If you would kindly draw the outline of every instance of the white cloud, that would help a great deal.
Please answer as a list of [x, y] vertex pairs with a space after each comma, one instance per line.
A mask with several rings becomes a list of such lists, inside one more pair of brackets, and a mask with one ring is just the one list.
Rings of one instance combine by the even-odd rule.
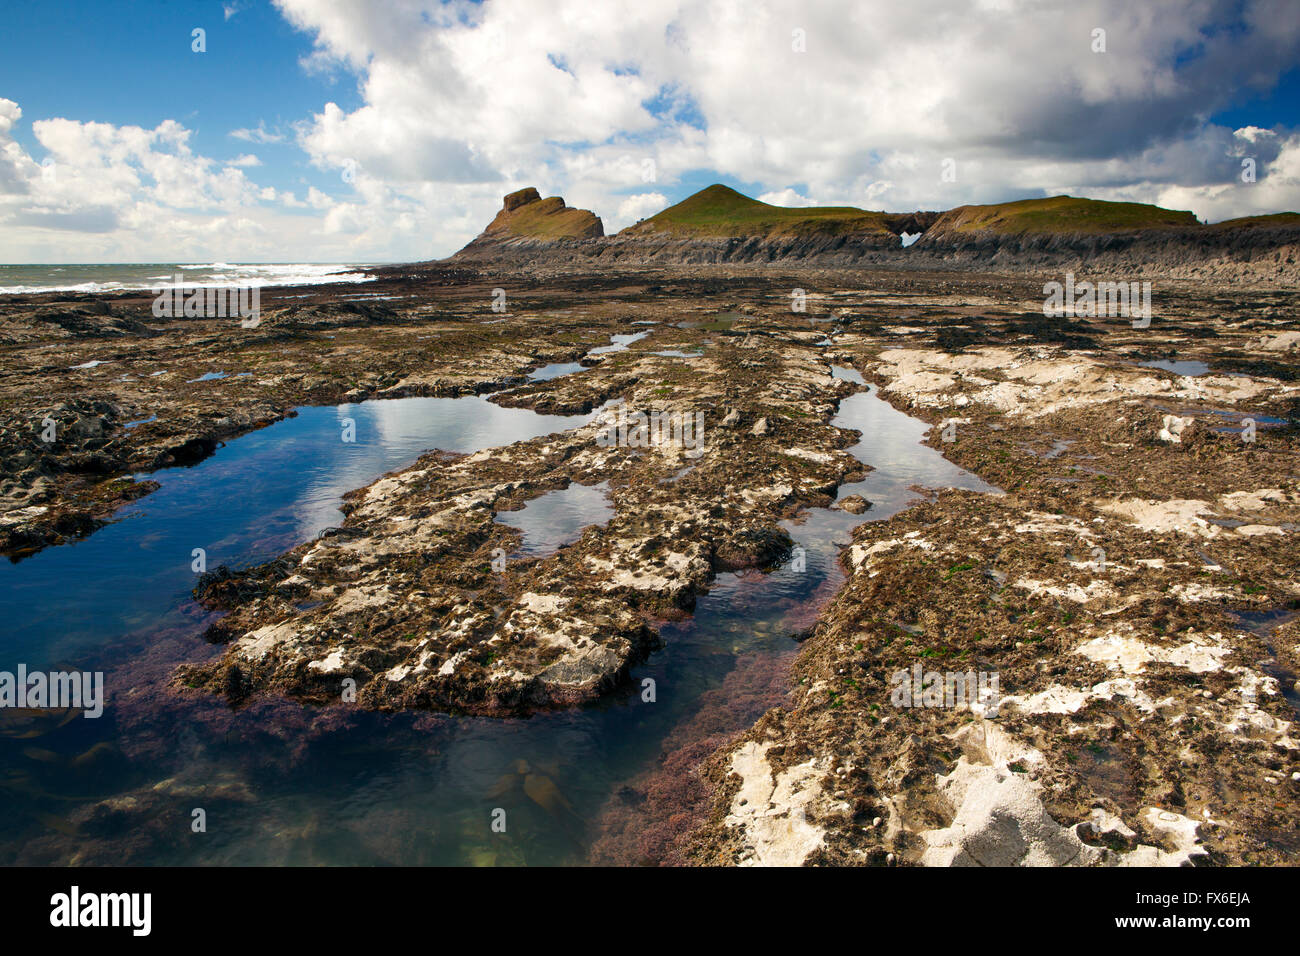
[[[772, 184], [762, 195], [780, 204], [841, 203], [893, 209], [935, 208], [1057, 191], [1096, 194], [1123, 188], [1144, 201], [1184, 195], [1206, 215], [1253, 209], [1263, 197], [1300, 207], [1300, 196], [1283, 182], [1249, 200], [1231, 187], [1240, 141], [1199, 119], [1227, 103], [1227, 90], [1268, 83], [1293, 64], [1300, 39], [1300, 7], [1260, 2], [1245, 5], [1238, 29], [1222, 30], [1225, 10], [1216, 4], [1134, 6], [1126, 1], [864, 5], [688, 0], [647, 0], [632, 9], [562, 0], [541, 17], [526, 0], [500, 0], [484, 7], [403, 3], [381, 18], [362, 1], [277, 0], [291, 22], [315, 35], [319, 61], [357, 72], [365, 104], [350, 112], [330, 103], [305, 125], [299, 141], [321, 168], [337, 167], [350, 159], [398, 196], [410, 196], [409, 184], [442, 183], [439, 192], [473, 201], [453, 184], [502, 184], [472, 212], [470, 238], [510, 186], [531, 183], [593, 209], [613, 227], [653, 210], [633, 202], [644, 186], [643, 162], [654, 161], [655, 183], [672, 184], [687, 171], [705, 168], [737, 181]], [[1092, 52], [1092, 30], [1107, 30], [1107, 53]], [[943, 160], [954, 160], [955, 181], [941, 178]], [[794, 30], [803, 30], [806, 53], [794, 50]], [[1271, 159], [1260, 175], [1281, 176]], [[806, 183], [806, 195], [785, 186]]]
[[764, 193], [756, 197], [761, 201], [772, 205], [786, 207], [806, 207], [824, 204], [803, 196], [791, 187], [777, 191]]
[[263, 121], [259, 121], [257, 128], [239, 128], [230, 131], [229, 135], [235, 138], [250, 142], [262, 144], [285, 142], [285, 135], [267, 130]]
[[1279, 142], [1275, 157], [1265, 162], [1260, 162], [1256, 171], [1256, 182], [1245, 182], [1239, 177], [1235, 182], [1196, 186], [1158, 186], [1157, 203], [1171, 208], [1195, 210], [1200, 217], [1215, 221], [1246, 215], [1255, 215], [1300, 209], [1300, 135], [1294, 135]]
[[38, 163], [13, 136], [23, 113], [15, 102], [0, 98], [0, 260], [15, 262], [66, 261], [159, 261], [181, 257], [205, 260], [359, 258], [348, 242], [324, 243], [317, 234], [325, 224], [304, 231], [301, 215], [289, 211], [308, 207], [290, 193], [255, 185], [243, 170], [258, 164], [251, 154], [225, 162], [196, 154], [190, 146], [191, 131], [170, 119], [151, 129], [55, 118], [32, 123], [32, 134], [47, 155]]
[[[541, 11], [532, 0], [498, 0], [483, 6], [461, 0], [276, 0], [285, 18], [315, 41], [307, 66], [357, 84], [359, 106], [327, 102], [292, 125], [292, 139], [262, 122], [229, 134], [248, 143], [296, 145], [315, 169], [338, 177], [332, 189], [303, 184], [305, 198], [250, 182], [251, 155], [222, 163], [193, 153], [188, 129], [169, 119], [153, 129], [42, 118], [31, 128], [57, 165], [53, 184], [13, 138], [18, 105], [0, 100], [0, 256], [40, 239], [36, 228], [84, 231], [120, 248], [174, 255], [171, 237], [191, 234], [157, 227], [150, 217], [248, 219], [264, 229], [258, 248], [209, 253], [212, 258], [253, 258], [262, 247], [278, 257], [412, 259], [448, 254], [476, 234], [500, 206], [501, 194], [528, 184], [603, 216], [609, 231], [658, 210], [685, 175], [712, 169], [719, 180], [757, 184], [760, 198], [783, 205], [844, 204], [899, 211], [1060, 192], [1179, 205], [1210, 219], [1300, 207], [1296, 138], [1290, 130], [1247, 126], [1235, 131], [1206, 121], [1249, 89], [1265, 90], [1298, 60], [1300, 4], [1264, 0], [1131, 3], [1127, 0], [922, 0], [906, 4], [805, 3], [794, 0], [642, 0], [634, 5], [557, 0]], [[1257, 183], [1240, 182], [1241, 159], [1256, 158]], [[1092, 30], [1106, 29], [1107, 52], [1092, 52]]]
[[8, 135], [16, 121], [22, 117], [22, 111], [16, 102], [5, 98], [0, 98], [0, 135]]
[[669, 204], [668, 199], [661, 193], [654, 192], [633, 195], [626, 198], [618, 205], [616, 214], [605, 221], [604, 225], [607, 233], [615, 231], [661, 211]]
[[317, 209], [327, 210], [334, 205], [334, 200], [314, 186], [308, 189], [307, 198], [307, 204]]

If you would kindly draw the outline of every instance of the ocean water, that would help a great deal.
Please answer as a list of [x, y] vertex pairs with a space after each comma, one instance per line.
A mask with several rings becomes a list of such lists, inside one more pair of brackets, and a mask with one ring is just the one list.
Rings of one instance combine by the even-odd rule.
[[607, 498], [607, 481], [595, 486], [586, 486], [574, 483], [563, 489], [549, 492], [530, 500], [519, 511], [498, 513], [497, 522], [519, 529], [524, 536], [515, 556], [526, 557], [546, 556], [577, 540], [586, 527], [607, 522], [615, 513]]
[[1140, 366], [1165, 370], [1178, 375], [1195, 377], [1208, 374], [1210, 370], [1208, 364], [1198, 360], [1153, 360], [1140, 362]]
[[[607, 859], [636, 863], [646, 822], [624, 795], [664, 768], [666, 753], [745, 728], [777, 700], [756, 690], [751, 676], [779, 677], [797, 647], [791, 636], [807, 627], [843, 582], [838, 555], [856, 524], [888, 518], [917, 498], [913, 485], [995, 491], [920, 442], [928, 426], [894, 409], [868, 388], [843, 400], [833, 424], [863, 433], [852, 453], [876, 469], [840, 493], [863, 493], [874, 506], [857, 517], [835, 508], [813, 509], [786, 525], [804, 554], [772, 572], [721, 573], [686, 620], [661, 625], [662, 648], [632, 670], [629, 685], [589, 706], [515, 719], [360, 713], [343, 705], [315, 708], [273, 698], [234, 712], [219, 697], [167, 691], [175, 665], [214, 655], [200, 635], [211, 618], [190, 599], [192, 547], [207, 546], [209, 565], [263, 562], [339, 520], [339, 497], [434, 447], [466, 451], [576, 426], [590, 416], [548, 416], [493, 405], [482, 397], [401, 399], [301, 410], [298, 416], [233, 440], [194, 467], [154, 473], [162, 488], [125, 508], [116, 521], [87, 538], [0, 567], [0, 636], [4, 668], [104, 670], [109, 702], [101, 719], [0, 712], [0, 863], [67, 862], [111, 860], [136, 864], [349, 864], [556, 865]], [[603, 488], [572, 485], [499, 517], [524, 530], [523, 551], [546, 554], [610, 515]], [[189, 816], [196, 805], [207, 812], [207, 832], [192, 833]], [[339, 441], [341, 417], [357, 421], [357, 442]], [[506, 832], [491, 829], [496, 811], [506, 813]], [[836, 368], [835, 375], [861, 384], [854, 371]], [[654, 681], [655, 700], [645, 700], [646, 680]]]
[[185, 286], [221, 287], [242, 285], [271, 286], [334, 283], [352, 283], [369, 281], [356, 264], [325, 264], [279, 263], [246, 264], [215, 262], [203, 264], [188, 263], [116, 264], [74, 264], [0, 265], [0, 294], [22, 294], [55, 291], [89, 293], [146, 290], [176, 283], [178, 275]]

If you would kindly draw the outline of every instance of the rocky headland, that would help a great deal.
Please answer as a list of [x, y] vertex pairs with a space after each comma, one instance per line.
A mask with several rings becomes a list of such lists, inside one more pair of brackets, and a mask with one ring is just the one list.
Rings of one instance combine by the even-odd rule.
[[[508, 232], [515, 192], [489, 229], [453, 257], [509, 269], [525, 254], [533, 263], [551, 267], [602, 268], [612, 264], [622, 266], [772, 263], [818, 267], [868, 266], [919, 271], [987, 269], [1010, 273], [1087, 272], [1101, 277], [1174, 278], [1295, 286], [1300, 280], [1300, 214], [1286, 213], [1231, 220], [1211, 225], [1200, 224], [1192, 214], [1136, 203], [1118, 203], [1061, 196], [985, 206], [963, 206], [943, 212], [883, 213], [847, 207], [775, 208], [718, 183], [657, 214], [609, 236], [587, 229], [548, 235], [538, 231]], [[904, 234], [916, 240], [903, 246]]]

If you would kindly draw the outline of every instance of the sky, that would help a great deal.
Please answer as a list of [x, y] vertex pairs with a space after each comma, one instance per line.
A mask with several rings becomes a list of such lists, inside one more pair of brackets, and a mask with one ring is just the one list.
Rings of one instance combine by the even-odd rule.
[[807, 3], [778, 0], [485, 0], [252, 0], [104, 3], [46, 0], [7, 8], [0, 43], [0, 262], [405, 262], [447, 256], [475, 236], [500, 208], [503, 194], [529, 185], [600, 215], [609, 234], [718, 181], [779, 205], [845, 205], [907, 212], [1065, 193], [1191, 210], [1204, 221], [1300, 209], [1300, 0], [823, 0]]

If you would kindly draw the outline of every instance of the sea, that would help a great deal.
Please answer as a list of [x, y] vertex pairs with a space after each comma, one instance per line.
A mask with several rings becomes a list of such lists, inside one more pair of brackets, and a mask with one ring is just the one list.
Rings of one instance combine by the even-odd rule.
[[367, 264], [275, 263], [237, 263], [214, 262], [205, 264], [185, 263], [73, 264], [0, 264], [0, 295], [51, 292], [95, 293], [152, 289], [176, 283], [179, 275], [184, 286], [220, 287], [244, 285], [267, 286], [364, 282], [370, 278], [361, 269]]

